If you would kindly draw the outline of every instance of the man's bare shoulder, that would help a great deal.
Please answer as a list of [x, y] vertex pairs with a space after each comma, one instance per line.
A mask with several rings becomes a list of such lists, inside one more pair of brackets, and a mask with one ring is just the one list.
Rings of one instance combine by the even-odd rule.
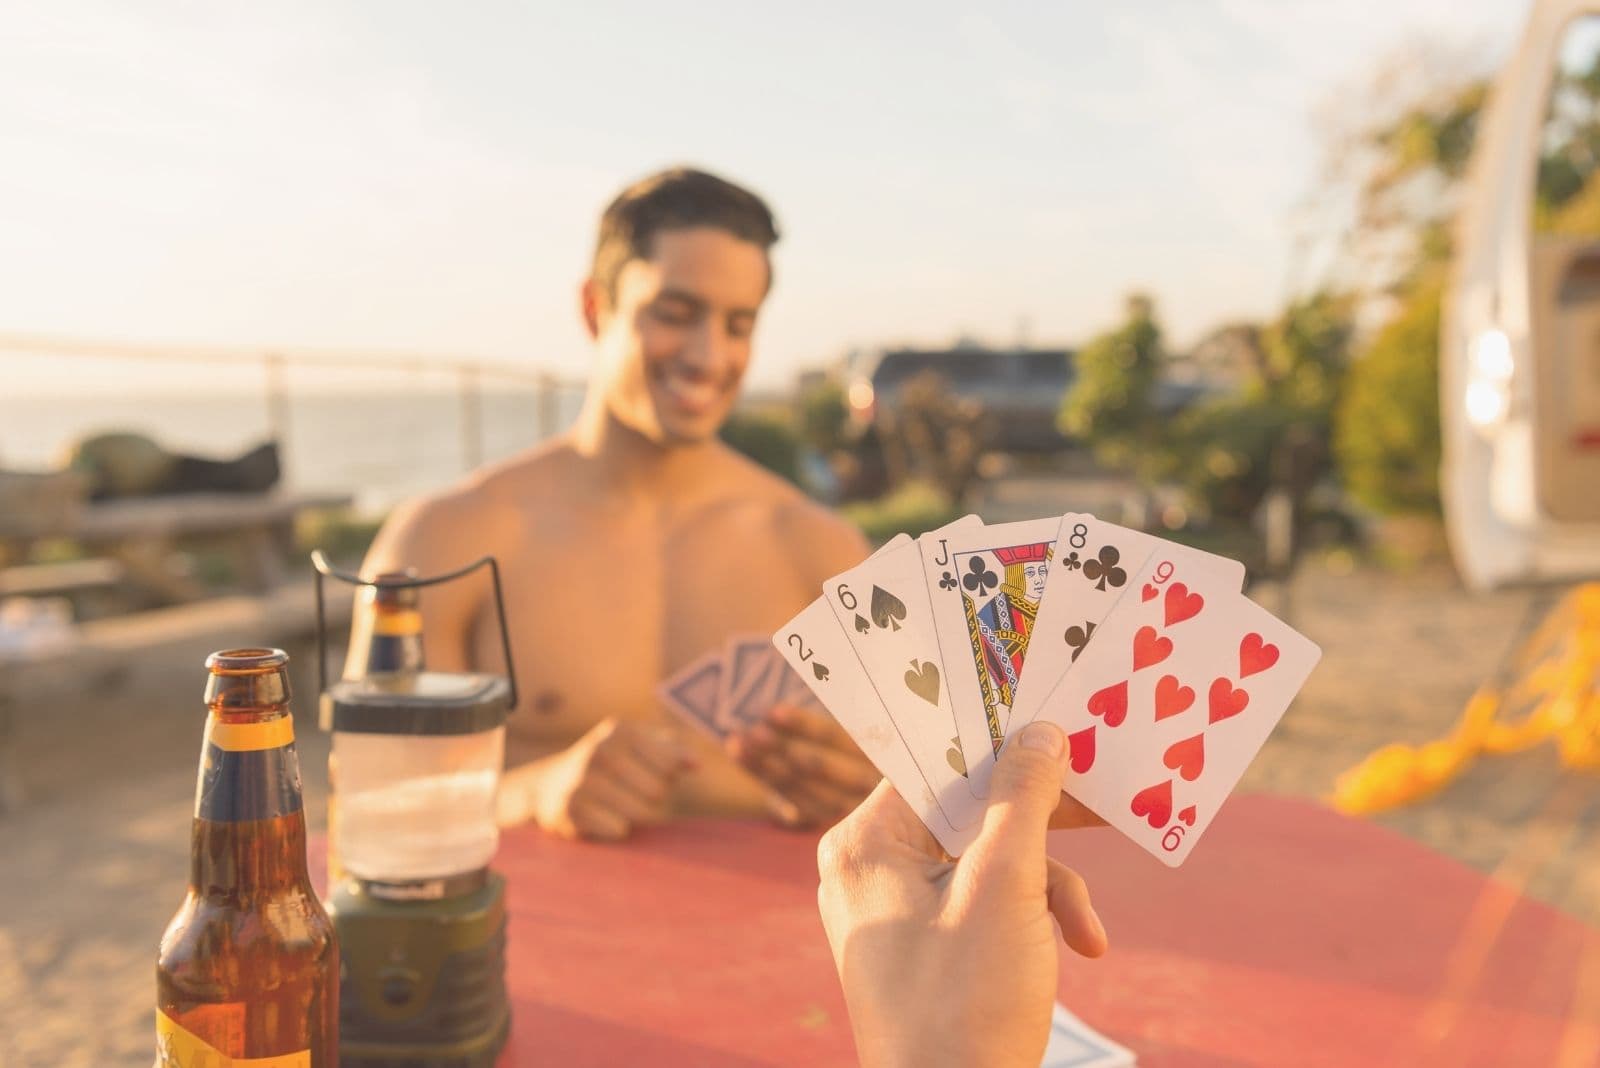
[[382, 567], [389, 558], [411, 561], [410, 566], [428, 569], [450, 568], [485, 552], [503, 552], [505, 546], [513, 545], [524, 520], [523, 503], [538, 496], [541, 489], [560, 484], [573, 459], [569, 444], [558, 439], [473, 471], [444, 490], [412, 498], [396, 508], [384, 523], [368, 561], [378, 558]]

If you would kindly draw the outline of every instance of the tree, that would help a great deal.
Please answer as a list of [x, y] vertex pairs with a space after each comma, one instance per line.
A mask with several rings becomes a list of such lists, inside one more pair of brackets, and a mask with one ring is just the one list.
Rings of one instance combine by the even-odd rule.
[[1488, 87], [1484, 79], [1458, 76], [1455, 80], [1414, 93], [1382, 121], [1365, 125], [1345, 148], [1358, 175], [1355, 223], [1345, 246], [1346, 268], [1357, 279], [1356, 290], [1369, 309], [1383, 312], [1383, 323], [1353, 359], [1347, 395], [1335, 412], [1335, 453], [1344, 486], [1358, 501], [1381, 513], [1438, 511], [1438, 467], [1441, 452], [1438, 389], [1439, 306], [1451, 250], [1450, 234], [1457, 208], [1460, 182], [1465, 173]]
[[934, 370], [925, 370], [907, 380], [901, 388], [896, 406], [879, 414], [879, 435], [892, 485], [900, 486], [914, 480], [935, 485], [954, 506], [962, 505], [976, 480], [979, 462], [992, 437], [982, 404], [974, 399], [961, 397], [952, 391], [945, 376]]
[[1130, 472], [1147, 488], [1170, 472], [1166, 420], [1156, 404], [1156, 386], [1167, 360], [1151, 299], [1139, 293], [1128, 297], [1124, 323], [1086, 343], [1076, 357], [1076, 377], [1064, 400], [1057, 424], [1066, 435], [1088, 442], [1097, 459], [1109, 467]]
[[1239, 338], [1241, 347], [1257, 355], [1236, 393], [1201, 402], [1175, 420], [1170, 463], [1194, 503], [1216, 515], [1235, 520], [1249, 520], [1274, 484], [1286, 490], [1298, 513], [1310, 492], [1331, 470], [1330, 428], [1341, 392], [1353, 329], [1351, 300], [1331, 293], [1319, 293], [1292, 303], [1280, 318]]

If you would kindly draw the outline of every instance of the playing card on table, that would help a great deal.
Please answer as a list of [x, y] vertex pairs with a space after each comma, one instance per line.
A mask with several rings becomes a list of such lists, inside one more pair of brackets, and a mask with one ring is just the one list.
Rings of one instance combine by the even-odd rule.
[[1054, 1006], [1049, 1039], [1040, 1068], [1133, 1068], [1136, 1062], [1132, 1051], [1108, 1039], [1091, 1028], [1059, 1003]]
[[762, 720], [776, 702], [783, 669], [768, 635], [740, 635], [729, 639], [725, 645], [716, 714], [720, 725], [727, 731], [743, 729]]
[[657, 691], [658, 696], [665, 706], [694, 726], [720, 740], [728, 733], [718, 715], [718, 700], [724, 668], [723, 655], [720, 650], [703, 655], [659, 685]]
[[964, 851], [979, 827], [976, 823], [964, 831], [957, 830], [944, 815], [898, 731], [879, 698], [826, 601], [819, 597], [774, 634], [771, 642], [800, 679], [837, 720], [864, 753], [912, 807], [945, 850], [954, 856]]
[[1127, 594], [1100, 626], [1084, 654], [1045, 701], [1036, 718], [1058, 724], [1067, 734], [1071, 754], [1063, 788], [1169, 866], [1181, 865], [1320, 658], [1319, 647], [1234, 590], [1230, 578], [1162, 548], [1132, 577]]
[[1159, 547], [1172, 559], [1191, 568], [1210, 569], [1225, 577], [1232, 590], [1242, 590], [1246, 570], [1240, 562], [1169, 542], [1153, 535], [1102, 521], [1088, 513], [1069, 513], [1061, 517], [1051, 575], [1035, 621], [1037, 639], [1031, 642], [1007, 730], [1008, 734], [1032, 721], [1043, 702], [1076, 662], [1099, 627], [1128, 590], [1128, 579], [1140, 570]]
[[958, 733], [966, 760], [969, 790], [977, 797], [986, 799], [996, 751], [1002, 743], [1049, 573], [1058, 520], [1046, 519], [928, 533], [919, 540], [926, 586]]
[[[935, 798], [941, 813], [956, 830], [965, 830], [981, 817], [983, 805], [966, 786], [965, 761], [950, 702], [917, 544], [908, 540], [904, 544], [882, 551], [862, 564], [832, 578], [824, 586], [824, 596], [873, 687]], [[941, 529], [941, 533], [979, 525], [973, 516]]]

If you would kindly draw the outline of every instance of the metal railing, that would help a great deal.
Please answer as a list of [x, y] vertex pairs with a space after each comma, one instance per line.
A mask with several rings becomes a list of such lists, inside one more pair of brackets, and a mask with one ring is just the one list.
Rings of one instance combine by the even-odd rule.
[[260, 367], [263, 374], [267, 424], [272, 435], [285, 449], [289, 440], [291, 390], [288, 373], [291, 369], [454, 376], [459, 395], [462, 457], [465, 468], [477, 468], [486, 458], [482, 396], [485, 382], [494, 381], [532, 386], [536, 394], [535, 425], [541, 440], [560, 431], [560, 396], [563, 391], [583, 391], [583, 380], [501, 362], [427, 354], [345, 350], [269, 349], [221, 346], [151, 344], [0, 332], [0, 353], [55, 357], [211, 366]]

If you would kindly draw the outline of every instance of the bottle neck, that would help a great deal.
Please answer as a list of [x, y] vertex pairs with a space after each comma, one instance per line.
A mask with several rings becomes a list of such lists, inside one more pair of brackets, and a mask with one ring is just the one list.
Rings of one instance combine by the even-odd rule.
[[275, 893], [308, 886], [306, 831], [303, 812], [298, 811], [273, 820], [244, 822], [217, 822], [196, 817], [192, 828], [190, 885], [193, 892], [204, 897], [250, 896]]
[[293, 721], [285, 706], [229, 711], [214, 706], [207, 723], [198, 777], [191, 857], [191, 884], [195, 892], [206, 895], [255, 893], [283, 889], [307, 882], [305, 825], [300, 773], [293, 738]]
[[380, 599], [363, 606], [366, 610], [358, 616], [352, 640], [353, 653], [346, 672], [346, 678], [360, 678], [383, 673], [415, 673], [424, 670], [424, 659], [421, 616], [414, 604], [392, 604]]

